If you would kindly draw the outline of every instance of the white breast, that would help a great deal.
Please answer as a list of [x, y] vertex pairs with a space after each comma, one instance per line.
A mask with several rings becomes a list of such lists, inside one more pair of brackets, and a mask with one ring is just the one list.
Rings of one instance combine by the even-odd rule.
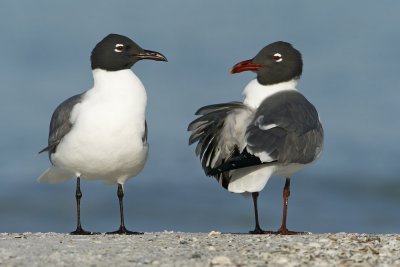
[[57, 148], [57, 152], [51, 157], [55, 165], [70, 170], [82, 178], [112, 180], [109, 182], [117, 182], [124, 183], [127, 178], [134, 176], [142, 170], [147, 156], [147, 144], [142, 143], [145, 130], [145, 112], [147, 100], [145, 88], [141, 82], [131, 70], [125, 70], [109, 72], [97, 69], [93, 71], [95, 86], [86, 93], [82, 102], [76, 105], [72, 111], [70, 120], [73, 125], [72, 129], [64, 138]]

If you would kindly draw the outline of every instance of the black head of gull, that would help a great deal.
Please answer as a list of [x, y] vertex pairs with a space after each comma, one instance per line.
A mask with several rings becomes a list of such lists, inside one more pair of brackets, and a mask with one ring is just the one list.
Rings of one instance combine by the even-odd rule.
[[117, 34], [110, 34], [101, 41], [96, 45], [92, 52], [91, 57], [91, 66], [93, 70], [98, 68], [109, 71], [116, 71], [131, 68], [136, 62], [140, 60], [147, 59], [159, 61], [167, 61], [165, 56], [158, 52], [143, 49], [128, 37]]
[[263, 85], [269, 85], [287, 81], [301, 77], [302, 71], [302, 60], [301, 53], [297, 50], [289, 43], [281, 41], [277, 41], [266, 46], [252, 59], [243, 61], [235, 65], [231, 70], [231, 74], [239, 73], [245, 71], [254, 71], [257, 75], [258, 82]]

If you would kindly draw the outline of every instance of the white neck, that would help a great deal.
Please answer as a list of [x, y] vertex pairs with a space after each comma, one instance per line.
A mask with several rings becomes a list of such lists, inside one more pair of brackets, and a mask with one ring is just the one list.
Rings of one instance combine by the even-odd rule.
[[279, 92], [291, 90], [297, 90], [296, 87], [298, 79], [293, 79], [289, 81], [271, 85], [261, 85], [256, 78], [247, 85], [242, 93], [245, 97], [243, 103], [252, 108], [257, 109], [262, 102], [267, 98]]
[[135, 112], [141, 113], [144, 117], [145, 110], [147, 103], [147, 95], [144, 86], [138, 77], [129, 69], [114, 71], [108, 71], [100, 69], [93, 70], [94, 83], [94, 87], [87, 93], [95, 98], [106, 99], [107, 102], [117, 102], [121, 107], [125, 105], [136, 110]]
[[130, 69], [126, 69], [117, 71], [108, 71], [100, 69], [95, 69], [92, 71], [94, 80], [94, 88], [99, 88], [103, 89], [109, 88], [113, 89], [121, 87], [127, 87], [125, 86], [131, 87], [135, 85], [139, 85], [143, 87], [142, 83], [139, 79]]

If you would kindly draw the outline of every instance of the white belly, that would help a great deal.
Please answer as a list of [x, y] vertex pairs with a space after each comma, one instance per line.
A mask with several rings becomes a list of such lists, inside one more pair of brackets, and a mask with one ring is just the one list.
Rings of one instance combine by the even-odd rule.
[[116, 135], [108, 134], [104, 133], [93, 136], [77, 134], [73, 133], [63, 142], [57, 147], [57, 152], [52, 155], [52, 161], [57, 166], [70, 171], [78, 177], [85, 179], [102, 179], [107, 180], [111, 183], [117, 182], [122, 184], [129, 178], [137, 175], [143, 169], [148, 153], [148, 145], [142, 143], [142, 139], [133, 135], [127, 138], [127, 135]]
[[124, 183], [127, 179], [136, 175], [143, 169], [148, 153], [148, 145], [143, 140], [145, 129], [145, 118], [146, 96], [143, 86], [138, 79], [133, 81], [137, 83], [129, 86], [119, 86], [114, 84], [104, 88], [100, 87], [89, 90], [85, 95], [83, 101], [75, 106], [71, 114], [72, 129], [62, 140], [52, 157], [52, 161], [56, 166], [67, 170], [84, 179], [104, 179], [111, 183]]

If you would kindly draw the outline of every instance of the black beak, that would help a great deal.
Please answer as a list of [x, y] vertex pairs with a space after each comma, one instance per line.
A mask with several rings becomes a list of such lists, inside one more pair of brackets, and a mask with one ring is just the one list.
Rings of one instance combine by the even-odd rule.
[[143, 50], [143, 52], [139, 53], [134, 55], [134, 57], [138, 59], [138, 60], [147, 59], [159, 61], [163, 61], [167, 62], [168, 61], [166, 57], [160, 53], [158, 52], [147, 50]]

